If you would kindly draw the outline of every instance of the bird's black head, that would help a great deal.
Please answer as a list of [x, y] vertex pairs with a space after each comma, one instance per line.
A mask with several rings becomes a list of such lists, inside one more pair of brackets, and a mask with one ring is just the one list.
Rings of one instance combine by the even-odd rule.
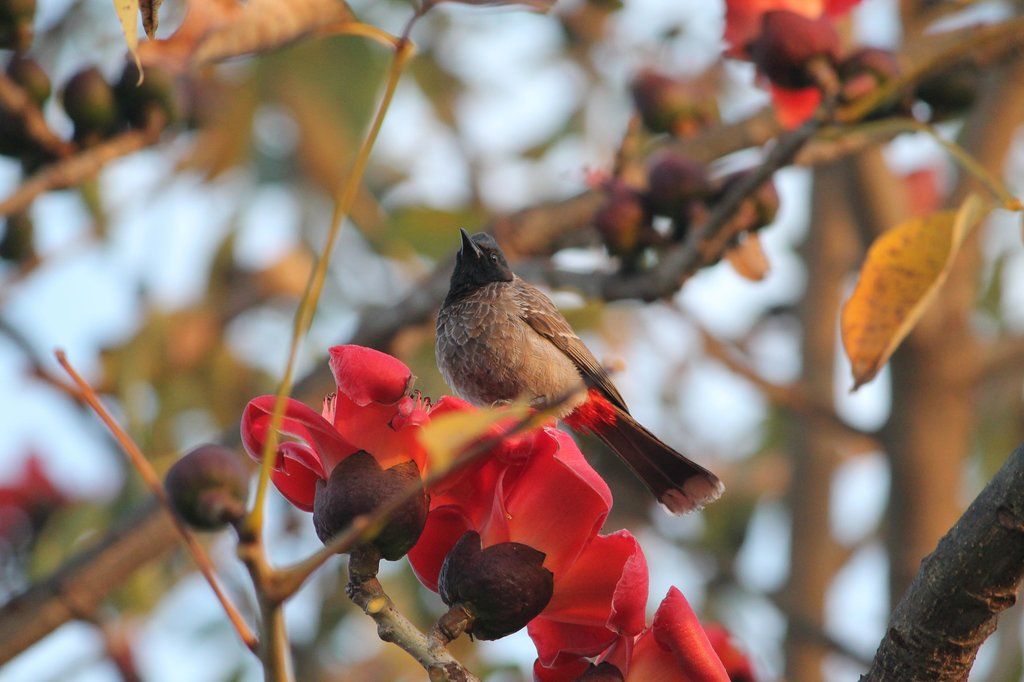
[[451, 279], [450, 294], [465, 293], [494, 282], [508, 282], [513, 280], [514, 276], [503, 253], [495, 241], [489, 234], [479, 233], [471, 236], [463, 229], [461, 229], [462, 245], [457, 255], [455, 268]]

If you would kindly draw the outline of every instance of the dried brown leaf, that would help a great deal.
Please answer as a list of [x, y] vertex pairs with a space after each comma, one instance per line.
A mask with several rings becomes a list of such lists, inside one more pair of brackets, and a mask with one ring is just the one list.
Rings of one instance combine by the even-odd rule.
[[144, 29], [146, 34], [149, 39], [154, 39], [158, 26], [158, 12], [163, 0], [138, 0]]
[[241, 10], [233, 21], [213, 28], [198, 41], [191, 56], [191, 62], [195, 65], [212, 63], [243, 55], [270, 51], [305, 37], [324, 31], [330, 31], [340, 24], [357, 21], [355, 15], [346, 3], [340, 0], [250, 0]]

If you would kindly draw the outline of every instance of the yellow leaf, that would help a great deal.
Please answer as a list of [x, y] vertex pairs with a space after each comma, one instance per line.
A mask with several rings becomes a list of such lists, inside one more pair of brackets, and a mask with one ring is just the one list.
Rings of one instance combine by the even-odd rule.
[[114, 0], [114, 7], [122, 27], [127, 45], [139, 71], [139, 83], [141, 83], [143, 71], [138, 52], [138, 30], [139, 0]]
[[514, 403], [506, 407], [454, 412], [443, 414], [433, 419], [420, 431], [420, 441], [427, 451], [430, 472], [443, 471], [450, 467], [456, 458], [470, 445], [482, 437], [489, 429], [502, 420], [513, 419], [520, 419], [528, 413], [527, 405], [520, 403]]
[[842, 310], [841, 329], [843, 344], [852, 366], [855, 390], [873, 378], [918, 321], [946, 278], [962, 242], [969, 233], [988, 213], [990, 206], [976, 195], [970, 195], [957, 211], [944, 211], [910, 220], [878, 237], [869, 249], [857, 286]]

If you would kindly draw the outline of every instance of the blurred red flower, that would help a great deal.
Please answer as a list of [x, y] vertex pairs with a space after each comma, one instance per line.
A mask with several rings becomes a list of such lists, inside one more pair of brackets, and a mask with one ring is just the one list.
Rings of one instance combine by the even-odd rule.
[[[752, 59], [751, 49], [762, 35], [766, 12], [787, 12], [812, 20], [837, 18], [849, 12], [860, 0], [727, 0], [724, 38], [728, 46], [727, 54], [737, 58]], [[783, 87], [773, 83], [769, 88], [776, 114], [781, 124], [787, 128], [795, 128], [811, 116], [820, 102], [821, 94], [816, 87]], [[802, 36], [798, 41], [806, 42]]]
[[[674, 586], [669, 591], [656, 612], [652, 624], [635, 637], [619, 637], [615, 643], [594, 660], [600, 663], [611, 664], [618, 670], [625, 682], [751, 682], [755, 679], [750, 661], [732, 644], [727, 632], [719, 626], [703, 628], [682, 593]], [[583, 658], [565, 659], [552, 667], [544, 666], [539, 658], [534, 667], [535, 678], [543, 682], [566, 682], [576, 679], [591, 667], [590, 661]]]
[[31, 535], [51, 512], [66, 504], [70, 501], [65, 493], [52, 481], [39, 455], [32, 451], [24, 460], [18, 477], [7, 483], [0, 486], [0, 538], [14, 539], [14, 536]]

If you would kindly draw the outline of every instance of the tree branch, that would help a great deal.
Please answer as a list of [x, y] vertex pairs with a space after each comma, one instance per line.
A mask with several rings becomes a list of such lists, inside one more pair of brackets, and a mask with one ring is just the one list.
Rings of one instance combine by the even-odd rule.
[[74, 152], [75, 146], [59, 137], [47, 124], [41, 112], [24, 89], [4, 73], [0, 73], [0, 109], [20, 120], [25, 133], [39, 148], [59, 158], [65, 157]]
[[418, 661], [428, 673], [431, 681], [478, 682], [477, 678], [451, 656], [445, 647], [423, 633], [397, 609], [376, 576], [380, 558], [375, 552], [356, 551], [351, 554], [349, 567], [350, 579], [346, 591], [351, 600], [375, 621], [380, 639], [397, 645]]
[[73, 187], [90, 178], [112, 161], [153, 145], [158, 141], [164, 126], [163, 116], [156, 116], [144, 130], [133, 130], [122, 133], [96, 146], [75, 155], [67, 157], [45, 167], [22, 183], [17, 189], [0, 202], [0, 217], [24, 210], [41, 194], [49, 191]]
[[925, 558], [915, 579], [894, 610], [869, 672], [862, 678], [863, 682], [890, 680], [966, 680], [980, 646], [996, 628], [998, 614], [1014, 604], [1024, 576], [1024, 448], [1022, 444], [1012, 455], [929, 556]]

